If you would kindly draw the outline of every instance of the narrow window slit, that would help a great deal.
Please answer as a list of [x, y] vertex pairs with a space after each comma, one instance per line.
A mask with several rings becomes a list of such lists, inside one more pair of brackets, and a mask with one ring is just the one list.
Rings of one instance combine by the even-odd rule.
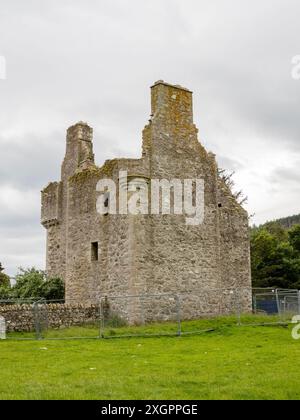
[[94, 261], [98, 261], [99, 257], [98, 242], [92, 242], [91, 247], [91, 260]]

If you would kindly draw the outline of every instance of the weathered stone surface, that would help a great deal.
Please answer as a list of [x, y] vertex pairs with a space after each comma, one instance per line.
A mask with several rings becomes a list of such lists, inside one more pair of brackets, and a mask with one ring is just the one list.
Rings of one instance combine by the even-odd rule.
[[18, 303], [14, 305], [6, 305], [0, 306], [0, 317], [2, 316], [5, 320], [7, 328], [7, 332], [31, 332], [36, 331], [36, 327], [44, 329], [56, 329], [77, 326], [82, 326], [91, 324], [95, 325], [99, 325], [100, 319], [100, 310], [99, 305], [67, 304], [44, 304], [35, 306], [30, 304], [19, 305]]
[[[222, 302], [222, 293], [216, 293], [217, 289], [235, 289], [240, 287], [247, 291], [243, 300], [243, 310], [251, 309], [251, 292], [248, 217], [246, 211], [238, 204], [225, 184], [218, 176], [216, 160], [213, 154], [206, 151], [197, 138], [198, 131], [193, 121], [192, 93], [187, 89], [158, 81], [151, 87], [151, 120], [143, 131], [142, 159], [116, 159], [108, 161], [100, 168], [95, 166], [92, 145], [92, 129], [86, 124], [81, 122], [68, 129], [66, 154], [62, 167], [61, 182], [48, 185], [42, 193], [42, 223], [47, 229], [47, 270], [49, 275], [61, 276], [66, 282], [66, 300], [81, 303], [98, 303], [101, 296], [132, 295], [165, 293], [206, 296], [200, 300], [195, 298], [185, 299], [183, 316], [191, 318], [205, 312], [214, 313], [226, 310]], [[126, 170], [129, 176], [144, 179], [189, 179], [201, 178], [205, 180], [205, 219], [203, 224], [198, 226], [186, 226], [184, 217], [179, 215], [114, 215], [100, 216], [96, 211], [96, 185], [99, 179], [108, 177], [118, 182], [119, 170]], [[133, 300], [122, 309], [134, 323], [140, 316], [140, 305]], [[91, 247], [92, 242], [98, 242], [99, 252], [99, 261], [93, 261]], [[155, 307], [150, 311], [155, 314]]]

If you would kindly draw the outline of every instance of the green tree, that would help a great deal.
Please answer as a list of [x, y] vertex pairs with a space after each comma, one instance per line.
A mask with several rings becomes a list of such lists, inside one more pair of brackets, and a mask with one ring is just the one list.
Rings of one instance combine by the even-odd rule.
[[12, 293], [13, 297], [26, 299], [29, 298], [43, 298], [47, 300], [57, 299], [64, 299], [64, 284], [62, 280], [58, 278], [47, 278], [44, 271], [38, 270], [35, 268], [26, 269], [20, 268], [20, 273], [16, 277], [16, 284], [12, 287]]
[[293, 247], [296, 252], [300, 254], [300, 225], [297, 225], [295, 226], [289, 230], [288, 234], [289, 236], [289, 241], [290, 243]]
[[10, 284], [10, 280], [9, 276], [4, 273], [4, 269], [0, 261], [0, 287], [4, 287], [9, 288]]
[[12, 298], [12, 291], [10, 287], [2, 286], [0, 286], [0, 300], [8, 300]]
[[285, 231], [282, 227], [275, 223], [268, 223], [262, 227], [253, 229], [251, 233], [251, 262], [253, 287], [260, 287], [300, 288], [300, 253], [298, 248], [300, 241], [300, 226], [294, 227], [289, 231]]
[[41, 295], [47, 300], [60, 300], [64, 299], [65, 290], [64, 285], [64, 284], [60, 278], [50, 278], [45, 281], [42, 285], [41, 290]]
[[273, 278], [272, 272], [274, 268], [273, 262], [276, 248], [278, 243], [275, 237], [269, 233], [266, 229], [257, 229], [252, 233], [251, 238], [251, 259], [252, 279], [254, 287], [264, 287], [275, 286], [272, 284]]
[[13, 293], [14, 297], [19, 298], [36, 298], [40, 297], [41, 291], [45, 276], [43, 272], [34, 268], [26, 269], [20, 268], [20, 273], [16, 277], [16, 282], [13, 288]]
[[268, 222], [264, 225], [264, 229], [272, 235], [281, 242], [285, 242], [288, 241], [288, 233], [286, 229], [278, 223], [274, 221], [272, 222]]

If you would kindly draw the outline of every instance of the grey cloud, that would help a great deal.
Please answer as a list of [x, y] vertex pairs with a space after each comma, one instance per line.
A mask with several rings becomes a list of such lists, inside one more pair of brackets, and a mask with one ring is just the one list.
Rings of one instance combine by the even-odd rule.
[[233, 159], [229, 157], [223, 156], [218, 156], [217, 160], [220, 168], [229, 171], [236, 171], [242, 169], [244, 166], [241, 162]]
[[[291, 167], [279, 167], [270, 174], [270, 178], [269, 178], [271, 183], [274, 183], [280, 186], [283, 184], [292, 187], [294, 184], [300, 191], [300, 161], [296, 163]], [[299, 208], [300, 206], [300, 201], [299, 203]]]
[[55, 132], [45, 136], [37, 137], [37, 133], [26, 133], [17, 143], [6, 141], [1, 154], [0, 179], [0, 185], [8, 183], [19, 188], [30, 188], [42, 189], [43, 185], [54, 177], [59, 171], [60, 161], [63, 155], [65, 147], [63, 133]]

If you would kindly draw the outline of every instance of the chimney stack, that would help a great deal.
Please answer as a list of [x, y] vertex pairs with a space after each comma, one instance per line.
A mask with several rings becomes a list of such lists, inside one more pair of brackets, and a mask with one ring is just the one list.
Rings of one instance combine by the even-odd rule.
[[191, 91], [179, 85], [174, 85], [167, 83], [162, 80], [158, 80], [151, 88], [151, 110], [153, 121], [157, 118], [161, 120], [167, 120], [176, 125], [188, 125], [193, 124], [193, 100]]
[[62, 179], [68, 178], [72, 175], [79, 170], [83, 170], [90, 166], [94, 165], [93, 142], [92, 144], [93, 136], [93, 129], [86, 123], [81, 121], [76, 124], [68, 128], [67, 133], [67, 138], [66, 153], [64, 161], [62, 167]]

